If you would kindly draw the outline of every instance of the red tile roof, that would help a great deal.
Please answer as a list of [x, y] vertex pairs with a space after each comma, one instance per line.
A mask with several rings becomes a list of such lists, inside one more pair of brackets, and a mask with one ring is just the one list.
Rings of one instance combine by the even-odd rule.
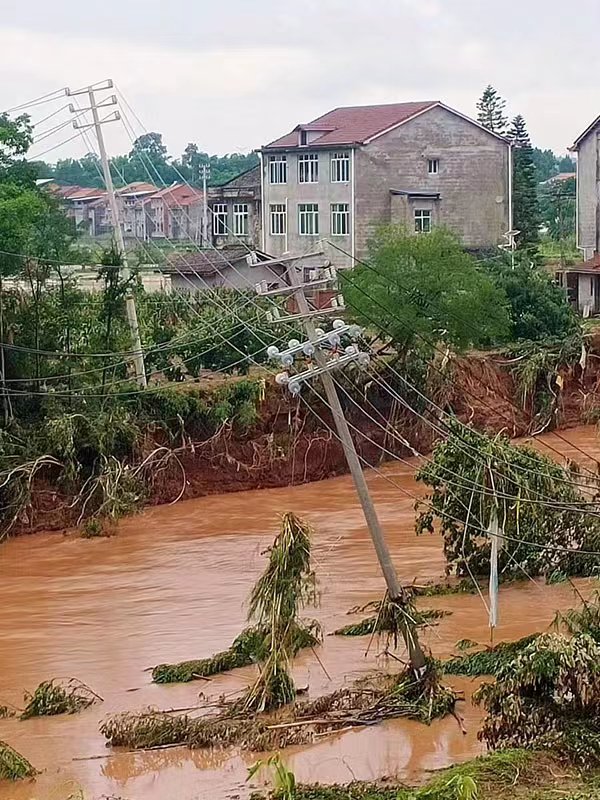
[[202, 191], [189, 186], [185, 184], [174, 184], [144, 198], [144, 202], [160, 198], [168, 206], [188, 205], [191, 203], [198, 203], [202, 201], [203, 195]]
[[158, 191], [156, 186], [150, 183], [138, 181], [129, 184], [117, 190], [117, 194], [121, 195], [136, 194], [144, 194], [155, 193]]
[[323, 135], [313, 140], [310, 146], [353, 144], [359, 144], [384, 131], [411, 118], [421, 112], [438, 104], [439, 100], [405, 103], [367, 106], [344, 107], [335, 109], [305, 125], [299, 125], [295, 130], [265, 146], [265, 149], [286, 148], [298, 147], [298, 130], [323, 131]]

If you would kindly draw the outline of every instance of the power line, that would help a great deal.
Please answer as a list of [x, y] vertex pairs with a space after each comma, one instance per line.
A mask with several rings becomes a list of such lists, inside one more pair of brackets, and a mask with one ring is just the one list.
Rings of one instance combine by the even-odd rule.
[[[446, 357], [447, 353], [433, 341], [416, 330], [409, 327], [388, 307], [384, 305], [370, 295], [355, 283], [345, 274], [344, 279], [356, 288], [390, 315], [402, 326], [413, 333], [419, 338], [439, 353]], [[600, 468], [600, 461], [566, 439], [556, 430], [547, 432], [570, 446], [572, 446], [583, 455], [595, 462]], [[386, 276], [381, 273], [370, 264], [353, 256], [327, 240], [328, 244], [356, 261], [384, 279]], [[483, 399], [475, 395], [465, 387], [464, 391], [483, 405], [495, 413], [499, 414], [507, 420], [511, 421], [501, 410], [492, 406]], [[520, 413], [523, 411], [515, 405], [513, 400], [500, 392], [500, 396], [516, 410]], [[563, 458], [563, 453], [544, 441], [544, 446]], [[395, 285], [403, 291], [410, 294], [410, 290], [395, 280]], [[435, 370], [443, 374], [436, 365], [431, 364]], [[422, 298], [427, 305], [431, 305], [431, 301]], [[377, 323], [380, 329], [382, 324]]]
[[67, 90], [64, 88], [40, 96], [32, 100], [22, 104], [14, 106], [5, 110], [0, 113], [7, 114], [13, 113], [23, 109], [37, 106], [49, 102], [55, 101], [61, 96], [66, 96]]

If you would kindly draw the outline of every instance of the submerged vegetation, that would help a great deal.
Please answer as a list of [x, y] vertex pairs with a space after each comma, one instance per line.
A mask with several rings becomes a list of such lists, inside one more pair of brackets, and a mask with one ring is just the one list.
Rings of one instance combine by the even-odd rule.
[[32, 694], [26, 693], [25, 698], [26, 706], [20, 716], [21, 721], [34, 717], [49, 716], [64, 714], [74, 714], [103, 699], [79, 680], [71, 678], [64, 681], [58, 679], [42, 682]]
[[[211, 676], [255, 663], [265, 659], [269, 640], [268, 628], [256, 626], [247, 628], [239, 634], [227, 650], [220, 652], [209, 658], [186, 661], [174, 664], [162, 664], [155, 667], [152, 672], [153, 681], [157, 683], [169, 683], [186, 682]], [[320, 631], [314, 621], [303, 622], [301, 624], [293, 626], [290, 632], [290, 648], [293, 656], [302, 649], [317, 646], [320, 642]]]
[[[501, 540], [497, 567], [504, 578], [523, 577], [523, 570], [530, 575], [550, 575], [558, 569], [566, 575], [590, 575], [597, 572], [598, 564], [594, 553], [600, 551], [600, 520], [595, 516], [580, 513], [589, 501], [580, 491], [576, 479], [578, 473], [565, 469], [529, 447], [512, 445], [505, 435], [487, 436], [457, 422], [451, 422], [449, 437], [436, 445], [432, 458], [422, 465], [415, 476], [430, 489], [423, 502], [418, 502], [417, 533], [433, 532], [435, 520], [439, 520], [447, 563], [447, 570], [460, 576], [489, 574], [491, 545], [490, 528], [497, 521]], [[595, 477], [590, 487], [594, 493], [599, 491]]]
[[[387, 595], [383, 601], [375, 601], [361, 607], [351, 609], [348, 614], [354, 614], [363, 613], [369, 610], [375, 613], [357, 622], [346, 625], [334, 631], [334, 635], [347, 636], [362, 636], [388, 632], [393, 633], [397, 628], [397, 623], [392, 612], [392, 608]], [[452, 612], [439, 609], [419, 609], [414, 611], [414, 625], [426, 625], [451, 614]]]
[[261, 664], [259, 677], [242, 702], [246, 710], [269, 710], [291, 702], [296, 697], [289, 671], [289, 661], [303, 648], [316, 646], [321, 641], [321, 628], [315, 620], [300, 620], [299, 615], [300, 607], [317, 602], [316, 580], [310, 565], [310, 528], [292, 513], [283, 514], [280, 532], [268, 552], [269, 556], [267, 567], [253, 588], [249, 599], [248, 620], [254, 623], [237, 637], [230, 648], [205, 659], [188, 661], [177, 664], [162, 664], [153, 669], [153, 680], [158, 683], [185, 682], [255, 663]]
[[481, 676], [495, 676], [508, 665], [513, 663], [515, 657], [524, 650], [537, 638], [537, 634], [533, 634], [513, 642], [502, 642], [493, 647], [457, 656], [444, 662], [443, 669], [446, 674], [463, 675], [472, 677]]
[[37, 773], [37, 771], [26, 758], [16, 751], [5, 742], [0, 741], [0, 780], [7, 780], [14, 781], [34, 777]]
[[550, 749], [563, 755], [573, 762], [589, 767], [598, 767], [600, 763], [600, 647], [589, 634], [579, 634], [569, 638], [559, 634], [541, 634], [496, 672], [496, 682], [483, 684], [474, 695], [474, 702], [481, 704], [488, 714], [478, 735], [493, 749], [524, 747], [534, 749]]

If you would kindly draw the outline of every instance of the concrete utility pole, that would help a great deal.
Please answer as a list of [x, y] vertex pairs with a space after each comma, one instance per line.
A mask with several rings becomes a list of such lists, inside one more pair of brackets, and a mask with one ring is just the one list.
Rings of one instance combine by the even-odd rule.
[[[406, 608], [408, 597], [397, 576], [381, 525], [379, 521], [339, 398], [336, 388], [330, 373], [337, 366], [335, 362], [329, 362], [320, 346], [323, 337], [317, 331], [312, 319], [314, 313], [310, 310], [302, 281], [293, 262], [288, 269], [288, 273], [303, 324], [311, 344], [310, 348], [317, 366], [315, 372], [321, 379], [356, 490], [387, 587], [390, 600], [397, 603], [402, 609]], [[410, 663], [416, 674], [420, 676], [425, 671], [426, 659], [419, 642], [416, 624], [406, 615], [402, 627], [403, 637], [408, 650]], [[351, 352], [339, 359], [340, 363], [355, 360], [361, 355], [356, 348], [354, 359]], [[296, 378], [290, 378], [291, 385]], [[293, 351], [298, 352], [298, 348], [294, 347]]]
[[[112, 88], [113, 82], [109, 80], [100, 85], [89, 86], [79, 90], [67, 90], [67, 95], [72, 96], [87, 94], [90, 102], [89, 108], [80, 109], [70, 106], [71, 112], [91, 111], [93, 121], [93, 125], [79, 124], [76, 120], [72, 123], [76, 129], [85, 129], [93, 127], [97, 138], [103, 174], [108, 196], [116, 245], [121, 259], [121, 275], [124, 281], [128, 281], [130, 276], [125, 245], [118, 206], [103, 135], [102, 125], [106, 123], [119, 120], [120, 116], [117, 110], [102, 121], [99, 116], [98, 109], [117, 104], [117, 99], [114, 95], [98, 104], [95, 95], [95, 90], [104, 90]], [[132, 340], [132, 361], [137, 382], [142, 388], [146, 388], [147, 384], [141, 340], [139, 330], [135, 300], [130, 286], [128, 285], [125, 297], [126, 313]]]
[[208, 248], [210, 238], [208, 228], [208, 203], [207, 184], [207, 180], [210, 175], [210, 165], [203, 164], [201, 168], [202, 170], [203, 192], [203, 246]]

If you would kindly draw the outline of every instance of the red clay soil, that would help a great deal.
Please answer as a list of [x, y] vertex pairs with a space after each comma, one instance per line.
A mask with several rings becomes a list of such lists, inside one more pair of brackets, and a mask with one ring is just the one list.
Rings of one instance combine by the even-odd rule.
[[[259, 423], [250, 431], [241, 436], [231, 425], [207, 442], [194, 443], [179, 455], [185, 473], [184, 498], [310, 482], [345, 473], [347, 469], [341, 445], [328, 427], [334, 427], [328, 410], [310, 400], [316, 414], [273, 383], [267, 387], [266, 397], [259, 409]], [[462, 420], [490, 433], [502, 431], [514, 438], [535, 430], [536, 422], [532, 409], [521, 410], [510, 364], [501, 356], [475, 353], [455, 360], [451, 385], [437, 395], [437, 402], [447, 410], [451, 409]], [[600, 357], [590, 356], [583, 379], [579, 366], [564, 374], [553, 427], [564, 428], [589, 421], [599, 407]], [[33, 505], [13, 531], [22, 533], [45, 529], [62, 529], [76, 524], [76, 514], [68, 509], [70, 499], [47, 484], [38, 484]], [[359, 430], [353, 432], [359, 454], [368, 463], [374, 465], [383, 461], [380, 445], [402, 457], [411, 456], [412, 452], [348, 402], [346, 410], [349, 421]], [[375, 393], [371, 388], [369, 398], [379, 411], [368, 410], [383, 425], [387, 419], [420, 452], [429, 452], [435, 438], [431, 428], [408, 412], [394, 407], [387, 392]], [[147, 502], [152, 505], [169, 502], [181, 495], [183, 478], [182, 469], [174, 461], [153, 487]]]

